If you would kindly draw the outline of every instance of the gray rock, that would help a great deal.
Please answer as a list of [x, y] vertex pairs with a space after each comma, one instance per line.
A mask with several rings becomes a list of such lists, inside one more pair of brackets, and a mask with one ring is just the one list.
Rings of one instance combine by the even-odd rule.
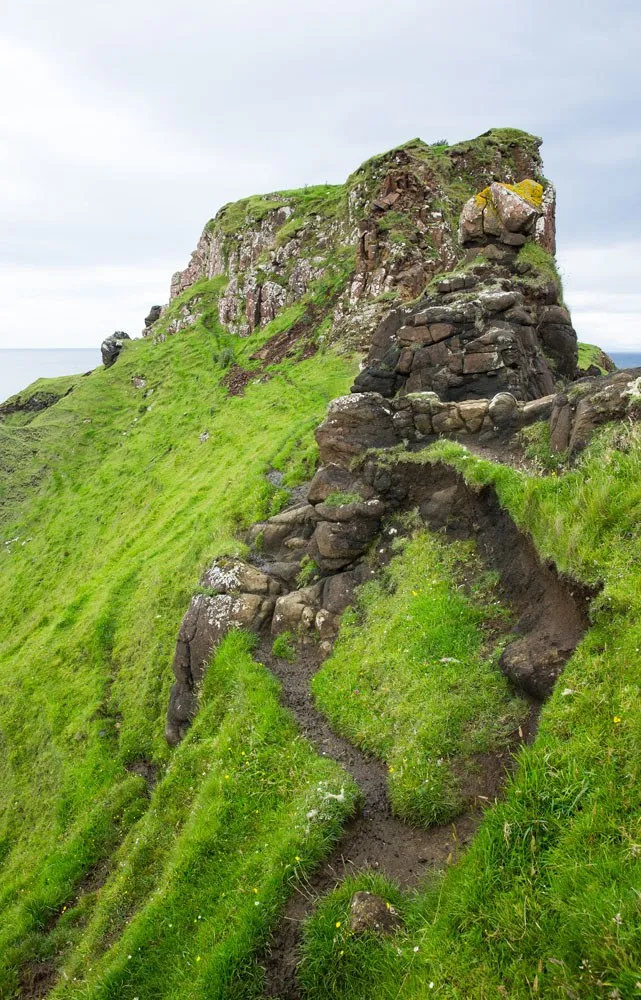
[[124, 342], [131, 339], [127, 333], [123, 331], [118, 331], [103, 340], [101, 347], [101, 354], [103, 363], [105, 368], [109, 368], [115, 363], [123, 348]]

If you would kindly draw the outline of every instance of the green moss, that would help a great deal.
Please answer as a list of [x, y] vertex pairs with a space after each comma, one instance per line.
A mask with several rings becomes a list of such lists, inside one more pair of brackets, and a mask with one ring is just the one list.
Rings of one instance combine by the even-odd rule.
[[332, 507], [337, 507], [352, 503], [361, 502], [362, 498], [358, 493], [353, 493], [336, 491], [331, 493], [330, 493], [324, 501], [325, 505]]

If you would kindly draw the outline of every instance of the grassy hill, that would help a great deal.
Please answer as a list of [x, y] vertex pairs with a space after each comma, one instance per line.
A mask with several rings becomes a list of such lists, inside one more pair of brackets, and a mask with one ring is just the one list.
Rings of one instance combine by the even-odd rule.
[[[348, 392], [360, 360], [350, 349], [396, 297], [374, 285], [354, 309], [344, 338], [329, 335], [344, 322], [356, 257], [346, 244], [349, 192], [369, 190], [388, 170], [394, 152], [367, 162], [342, 188], [288, 192], [296, 211], [283, 226], [312, 253], [313, 219], [331, 228], [321, 276], [270, 322], [239, 339], [220, 322], [219, 304], [228, 289], [227, 277], [199, 278], [175, 298], [149, 338], [128, 342], [113, 368], [29, 387], [20, 400], [47, 398], [44, 410], [22, 405], [0, 416], [0, 1000], [49, 996], [79, 1000], [252, 1000], [264, 996], [263, 951], [296, 885], [304, 889], [357, 808], [360, 792], [348, 772], [305, 740], [279, 699], [279, 683], [259, 659], [255, 637], [233, 631], [219, 647], [206, 674], [195, 722], [180, 746], [170, 750], [163, 736], [176, 635], [203, 570], [218, 555], [246, 554], [245, 529], [281, 510], [318, 463], [314, 432], [332, 399]], [[489, 804], [471, 847], [409, 891], [373, 872], [357, 874], [321, 901], [305, 928], [300, 987], [305, 1000], [641, 997], [641, 439], [635, 422], [606, 426], [572, 468], [533, 434], [528, 449], [532, 464], [516, 468], [473, 455], [459, 444], [442, 440], [413, 456], [417, 462], [442, 462], [457, 468], [475, 489], [491, 483], [502, 505], [545, 559], [597, 591], [588, 631], [541, 714], [536, 740], [520, 749], [501, 801]], [[461, 775], [491, 752], [508, 753], [526, 708], [496, 666], [511, 611], [471, 544], [450, 546], [408, 516], [386, 572], [365, 587], [343, 619], [335, 650], [313, 682], [317, 704], [341, 733], [385, 764], [394, 813], [421, 826], [444, 821], [454, 843], [462, 804]], [[400, 151], [422, 185], [448, 180], [440, 224], [453, 226], [462, 202], [495, 171], [502, 145], [536, 159], [539, 141], [512, 130], [495, 130], [474, 143], [449, 147], [410, 143]], [[400, 912], [404, 925], [390, 938], [350, 933], [349, 906], [354, 890], [376, 890]], [[391, 268], [405, 252], [408, 269], [426, 250], [423, 228], [391, 213], [381, 243]], [[282, 196], [228, 205], [211, 225], [227, 239], [260, 223]], [[277, 652], [295, 656], [283, 638]], [[172, 322], [190, 318], [172, 337]]]

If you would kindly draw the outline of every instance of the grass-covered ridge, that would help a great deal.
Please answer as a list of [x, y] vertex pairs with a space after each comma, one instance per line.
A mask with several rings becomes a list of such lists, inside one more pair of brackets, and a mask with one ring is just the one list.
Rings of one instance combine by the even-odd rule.
[[[172, 844], [184, 824], [197, 823], [193, 802], [207, 815], [219, 793], [210, 770], [166, 768], [171, 756], [162, 735], [171, 677], [170, 665], [179, 624], [204, 566], [214, 555], [242, 550], [242, 529], [270, 511], [275, 491], [263, 475], [271, 467], [280, 469], [292, 485], [308, 476], [316, 454], [312, 431], [324, 415], [328, 400], [346, 391], [353, 373], [352, 363], [331, 353], [270, 366], [247, 385], [244, 396], [229, 398], [214, 354], [230, 343], [241, 366], [274, 330], [240, 341], [230, 338], [207, 312], [195, 326], [161, 343], [140, 340], [127, 344], [115, 367], [80, 379], [72, 392], [24, 426], [1, 428], [13, 447], [14, 461], [3, 481], [0, 562], [0, 781], [4, 792], [0, 801], [0, 997], [16, 996], [22, 968], [44, 961], [88, 974], [88, 953], [110, 983], [121, 957], [99, 959], [102, 952], [120, 939], [124, 917], [154, 927], [142, 913], [155, 892], [192, 881], [200, 860], [179, 876]], [[270, 789], [294, 810], [315, 781], [331, 779], [333, 771], [299, 746], [295, 782], [275, 771]], [[238, 719], [277, 710], [271, 685], [253, 674], [251, 688], [267, 683], [261, 708], [238, 706]], [[198, 754], [198, 740], [215, 740], [221, 720], [217, 709], [182, 754]], [[193, 885], [193, 905], [212, 894], [214, 883], [205, 875]], [[265, 873], [275, 900], [288, 874], [277, 866]], [[151, 804], [141, 774], [150, 764], [159, 776]], [[292, 733], [286, 720], [272, 715], [274, 730], [289, 745]], [[236, 652], [239, 673], [230, 690], [242, 692], [243, 653]], [[228, 894], [236, 891], [241, 869], [228, 869]], [[224, 823], [241, 822], [230, 802]], [[318, 830], [321, 839], [335, 828], [334, 817]], [[162, 816], [152, 819], [155, 801], [162, 801]], [[131, 872], [133, 887], [119, 882], [124, 872]], [[234, 711], [222, 725], [234, 733]], [[134, 375], [145, 379], [143, 389], [132, 385]], [[302, 833], [297, 855], [306, 858]], [[234, 917], [242, 937], [243, 917]]]
[[[314, 679], [313, 686], [318, 705], [336, 729], [365, 750], [382, 758], [388, 763], [390, 796], [395, 811], [410, 821], [425, 825], [449, 821], [469, 805], [462, 786], [472, 783], [481, 768], [478, 755], [504, 750], [526, 715], [526, 705], [512, 693], [496, 664], [498, 649], [491, 649], [490, 632], [504, 625], [507, 612], [499, 605], [493, 579], [485, 573], [468, 545], [448, 545], [423, 530], [406, 543], [382, 578], [363, 587], [357, 610], [346, 615], [332, 655]], [[462, 573], [475, 582], [468, 593]]]
[[603, 583], [603, 590], [593, 605], [593, 624], [567, 666], [543, 712], [536, 743], [523, 749], [504, 801], [488, 812], [467, 857], [424, 893], [402, 901], [407, 930], [387, 942], [369, 938], [354, 942], [330, 929], [347, 918], [351, 885], [328, 899], [308, 930], [307, 961], [303, 976], [311, 999], [326, 996], [317, 971], [324, 965], [333, 969], [333, 997], [389, 998], [486, 998], [498, 995], [513, 997], [635, 997], [641, 989], [640, 885], [641, 875], [641, 533], [641, 440], [634, 424], [602, 430], [577, 468], [561, 476], [535, 477], [475, 457], [460, 445], [441, 441], [416, 460], [445, 461], [455, 466], [473, 486], [493, 485], [503, 506], [532, 537], [543, 556], [553, 558], [561, 569], [591, 584]]

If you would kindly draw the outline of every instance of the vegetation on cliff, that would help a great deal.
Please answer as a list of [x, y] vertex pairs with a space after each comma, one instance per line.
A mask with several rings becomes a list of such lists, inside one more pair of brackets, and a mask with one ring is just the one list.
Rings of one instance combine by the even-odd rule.
[[[146, 339], [126, 343], [114, 367], [26, 390], [19, 405], [0, 414], [0, 999], [37, 997], [126, 1000], [263, 997], [265, 946], [295, 885], [304, 887], [356, 809], [360, 792], [348, 772], [301, 737], [251, 636], [234, 630], [216, 650], [198, 695], [198, 713], [182, 744], [170, 750], [163, 736], [176, 635], [203, 570], [218, 555], [247, 554], [246, 529], [280, 511], [315, 470], [318, 453], [314, 433], [332, 399], [346, 394], [357, 370], [352, 345], [366, 342], [392, 297], [413, 301], [435, 277], [466, 275], [471, 264], [454, 240], [459, 213], [465, 201], [499, 175], [509, 185], [529, 177], [544, 185], [536, 137], [505, 128], [452, 147], [415, 141], [365, 163], [346, 183], [245, 199], [221, 210], [202, 236], [208, 253], [220, 237], [226, 268], [245, 239], [259, 234], [257, 258], [217, 275], [201, 256]], [[536, 740], [518, 751], [502, 801], [489, 805], [470, 850], [410, 892], [372, 872], [358, 873], [321, 901], [306, 930], [299, 987], [307, 1000], [407, 998], [633, 997], [640, 990], [639, 889], [641, 870], [640, 736], [641, 442], [634, 422], [605, 427], [572, 468], [540, 432], [529, 434], [530, 466], [518, 470], [475, 456], [459, 443], [399, 445], [389, 461], [440, 462], [458, 469], [475, 490], [487, 485], [541, 554], [570, 576], [598, 589], [589, 630], [543, 710]], [[393, 810], [420, 825], [451, 820], [450, 840], [485, 755], [504, 762], [527, 711], [496, 665], [512, 610], [472, 544], [448, 543], [411, 517], [383, 525], [393, 558], [384, 573], [361, 589], [343, 619], [335, 650], [313, 682], [317, 703], [341, 732], [385, 764]], [[376, 891], [395, 906], [405, 923], [391, 938], [350, 932], [349, 903], [356, 887]], [[529, 241], [515, 258], [537, 293], [558, 280], [552, 255]], [[297, 669], [299, 636], [289, 630], [267, 645], [286, 671]], [[339, 484], [324, 500], [332, 517], [363, 501], [360, 493]], [[306, 588], [321, 572], [310, 558], [302, 561], [295, 586]], [[248, 337], [229, 333], [249, 310], [253, 325]], [[298, 284], [290, 285], [297, 259], [309, 263]], [[428, 191], [437, 220], [420, 218]], [[377, 567], [375, 545], [365, 558]]]

